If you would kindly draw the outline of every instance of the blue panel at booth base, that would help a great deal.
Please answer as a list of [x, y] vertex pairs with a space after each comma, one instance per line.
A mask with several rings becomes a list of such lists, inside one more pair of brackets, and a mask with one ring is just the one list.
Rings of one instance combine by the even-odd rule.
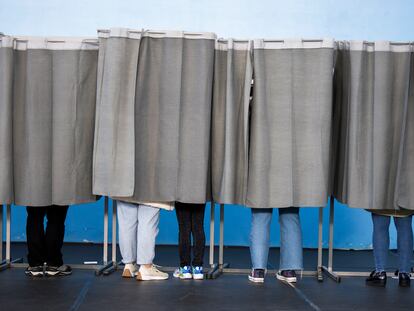
[[[352, 249], [367, 249], [372, 247], [371, 235], [372, 227], [370, 213], [360, 209], [351, 209], [337, 202], [335, 202], [335, 248]], [[65, 241], [72, 242], [102, 242], [103, 236], [103, 218], [104, 210], [103, 206], [104, 198], [93, 204], [75, 205], [70, 207], [66, 223], [66, 232]], [[234, 205], [225, 205], [225, 245], [234, 246], [248, 246], [251, 214], [250, 209]], [[300, 215], [303, 233], [303, 247], [317, 248], [318, 220], [318, 208], [303, 208]], [[177, 244], [178, 229], [175, 212], [168, 212], [163, 210], [161, 214], [160, 229], [157, 244]], [[26, 212], [25, 207], [12, 206], [12, 241], [26, 241], [25, 229]], [[271, 233], [271, 246], [279, 246], [279, 227], [277, 217], [278, 213], [274, 211]], [[329, 210], [327, 206], [324, 210], [324, 245], [327, 246], [329, 221]], [[207, 244], [209, 240], [209, 233], [210, 205], [207, 206], [205, 217], [205, 227]], [[219, 233], [219, 208], [216, 204], [215, 221], [216, 243], [218, 243]], [[390, 228], [391, 244], [392, 249], [396, 247], [396, 232], [393, 223]], [[109, 238], [111, 238], [111, 219], [109, 219], [110, 231]], [[110, 211], [112, 205], [110, 200]]]

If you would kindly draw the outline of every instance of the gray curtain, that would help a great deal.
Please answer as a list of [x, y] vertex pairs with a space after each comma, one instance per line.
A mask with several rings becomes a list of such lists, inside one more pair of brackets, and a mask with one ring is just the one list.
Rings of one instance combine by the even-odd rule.
[[249, 106], [252, 76], [252, 60], [251, 41], [238, 41], [230, 39], [224, 41], [219, 40], [216, 44], [213, 101], [212, 126], [212, 149], [211, 153], [212, 171], [212, 192], [214, 202], [225, 204], [244, 204], [246, 195], [248, 164], [248, 136]]
[[[401, 165], [402, 146], [409, 86], [410, 64], [410, 45], [395, 45], [388, 42], [380, 42], [370, 43], [353, 41], [342, 43], [339, 48], [335, 83], [335, 99], [339, 116], [337, 156], [334, 192], [335, 198], [351, 207], [356, 207], [368, 209], [399, 209], [395, 204], [398, 170]], [[406, 208], [414, 208], [401, 202]], [[410, 151], [405, 155], [410, 157]]]
[[[106, 42], [113, 41], [112, 50], [105, 55], [99, 71], [104, 77], [99, 76], [101, 94], [107, 94], [108, 98], [115, 98], [102, 105], [102, 98], [98, 103], [99, 116], [107, 116], [106, 122], [100, 122], [96, 131], [97, 145], [109, 142], [112, 146], [108, 147], [116, 157], [104, 154], [103, 148], [95, 150], [94, 188], [102, 194], [137, 202], [160, 201], [179, 201], [191, 203], [203, 203], [210, 199], [210, 174], [209, 169], [211, 109], [215, 35], [210, 34], [144, 31], [140, 40], [130, 44], [135, 47], [139, 43], [138, 63], [134, 68], [135, 56], [130, 55], [131, 60], [123, 60], [129, 63], [121, 68], [113, 79], [125, 79], [128, 84], [125, 100], [112, 94], [119, 90], [104, 83], [107, 64], [112, 62], [111, 55], [125, 52], [127, 44], [122, 45], [121, 41], [110, 37]], [[129, 115], [121, 130], [120, 125], [125, 114]], [[113, 184], [118, 180], [124, 185], [123, 189]], [[119, 139], [120, 131], [124, 132], [125, 142]], [[133, 84], [135, 78], [135, 94], [129, 83]], [[106, 49], [105, 44], [101, 44], [99, 49]], [[123, 42], [137, 39], [126, 38]], [[108, 141], [105, 133], [110, 133]], [[112, 176], [105, 181], [106, 176]], [[109, 114], [110, 109], [115, 113]]]
[[257, 208], [299, 206], [297, 207], [318, 206], [325, 206], [329, 194], [332, 116], [332, 89], [334, 57], [334, 40], [312, 41], [274, 41], [254, 40], [254, 86], [251, 121], [248, 184], [246, 206]]
[[94, 201], [96, 197], [92, 193], [92, 157], [94, 122], [96, 95], [96, 77], [98, 54], [97, 40], [46, 38], [16, 38], [14, 61], [13, 124], [13, 144], [15, 204], [20, 205], [45, 206], [54, 204], [65, 205]]
[[0, 35], [0, 204], [9, 204], [13, 202], [13, 168], [12, 163], [13, 159], [12, 138], [12, 92], [13, 70], [13, 39], [10, 37]]
[[93, 170], [93, 193], [108, 196], [131, 197], [134, 192], [135, 142], [135, 132], [134, 128], [135, 120], [134, 114], [135, 108], [135, 94], [138, 58], [141, 32], [125, 29], [112, 29], [107, 31], [99, 31], [99, 52], [97, 98]]
[[414, 58], [413, 45], [411, 45], [410, 74], [410, 79], [404, 124], [403, 141], [400, 158], [401, 162], [397, 176], [396, 208], [400, 208], [414, 210]]

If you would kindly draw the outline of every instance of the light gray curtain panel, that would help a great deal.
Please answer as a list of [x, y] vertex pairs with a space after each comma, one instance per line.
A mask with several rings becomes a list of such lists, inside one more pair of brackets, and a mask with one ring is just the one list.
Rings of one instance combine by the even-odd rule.
[[13, 202], [13, 162], [12, 133], [12, 92], [13, 70], [13, 57], [14, 53], [13, 46], [13, 39], [10, 37], [0, 35], [0, 204], [9, 204]]
[[[98, 117], [95, 135], [94, 174], [94, 193], [120, 198], [135, 202], [162, 201], [178, 201], [192, 203], [203, 203], [211, 199], [210, 159], [211, 105], [212, 97], [214, 62], [215, 34], [206, 33], [168, 32], [147, 31], [140, 33], [123, 29], [101, 32], [100, 56], [99, 83], [99, 92], [97, 105]], [[118, 65], [118, 70], [111, 70]]]
[[300, 207], [317, 206], [325, 206], [329, 195], [332, 115], [332, 90], [335, 44], [333, 40], [298, 41], [276, 41], [254, 40], [254, 87], [251, 114], [248, 183], [246, 205], [255, 208], [278, 208], [294, 206]]
[[406, 108], [405, 119], [403, 120], [404, 126], [400, 159], [401, 160], [397, 174], [397, 180], [395, 206], [397, 208], [409, 209], [414, 210], [414, 50], [412, 44], [411, 48], [410, 71], [410, 80]]
[[15, 204], [36, 206], [77, 204], [94, 201], [95, 197], [92, 193], [92, 161], [94, 122], [95, 115], [98, 44], [96, 39], [72, 38], [39, 38], [21, 37], [15, 39], [13, 99], [13, 155]]
[[397, 208], [409, 209], [414, 210], [414, 43], [412, 43], [411, 48], [410, 71], [410, 78], [407, 103], [406, 106], [406, 112], [404, 122], [404, 128], [401, 153], [400, 157], [401, 161], [397, 175], [396, 209]]
[[[409, 89], [410, 74], [411, 48], [409, 44], [395, 44], [388, 42], [372, 42], [353, 41], [341, 43], [338, 52], [335, 85], [335, 100], [339, 116], [337, 142], [335, 183], [334, 188], [334, 195], [341, 202], [351, 207], [370, 209], [399, 209], [396, 199], [398, 174], [403, 156], [403, 141]], [[403, 185], [409, 185], [405, 181], [410, 180], [411, 172], [402, 170], [401, 175], [402, 186], [401, 203], [405, 208], [414, 209], [414, 205], [407, 205], [407, 189]], [[407, 141], [405, 158], [407, 171], [413, 167], [409, 162], [411, 142]], [[409, 132], [406, 137], [409, 138], [412, 125], [408, 125]]]
[[218, 40], [216, 44], [213, 101], [212, 126], [212, 149], [211, 153], [212, 175], [212, 192], [214, 202], [225, 204], [244, 204], [246, 195], [248, 164], [248, 138], [249, 106], [252, 78], [252, 41], [240, 41], [229, 39], [227, 40]]

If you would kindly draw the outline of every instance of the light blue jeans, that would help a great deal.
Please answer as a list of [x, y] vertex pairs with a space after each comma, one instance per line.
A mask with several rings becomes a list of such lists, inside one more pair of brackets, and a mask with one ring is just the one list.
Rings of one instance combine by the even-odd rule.
[[[279, 213], [280, 233], [280, 263], [279, 270], [303, 270], [303, 265], [302, 242], [302, 237], [299, 214], [299, 208], [293, 207], [288, 208], [282, 208], [278, 209]], [[250, 249], [252, 265], [252, 269], [266, 269], [267, 265], [270, 243], [270, 227], [272, 218], [273, 208], [268, 208], [264, 209], [252, 208], [252, 217], [250, 238], [251, 242]]]
[[159, 221], [160, 209], [149, 206], [140, 204], [134, 204], [121, 201], [117, 201], [117, 211], [119, 227], [119, 243], [123, 264], [136, 263], [139, 265], [152, 263], [155, 256], [155, 247], [156, 237], [159, 231], [158, 227]]

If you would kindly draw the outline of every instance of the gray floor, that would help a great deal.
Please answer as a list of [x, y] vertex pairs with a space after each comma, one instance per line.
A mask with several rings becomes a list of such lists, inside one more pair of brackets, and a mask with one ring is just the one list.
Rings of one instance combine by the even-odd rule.
[[[19, 267], [0, 272], [0, 310], [115, 310], [119, 311], [128, 310], [414, 310], [414, 288], [399, 288], [396, 280], [389, 278], [387, 288], [375, 288], [365, 287], [364, 278], [345, 278], [338, 284], [328, 279], [321, 283], [312, 277], [303, 277], [294, 287], [280, 282], [273, 275], [268, 275], [264, 284], [253, 284], [248, 281], [246, 275], [224, 275], [215, 280], [193, 281], [182, 281], [174, 279], [155, 282], [138, 282], [132, 279], [122, 279], [120, 270], [109, 276], [95, 277], [93, 271], [75, 270], [73, 276], [57, 278], [27, 278]], [[341, 271], [369, 271], [372, 264], [372, 254], [368, 251], [335, 251], [335, 266]], [[94, 245], [71, 245], [64, 246], [65, 262], [80, 263], [84, 260], [97, 260], [101, 255], [101, 247]], [[226, 260], [235, 268], [245, 268], [250, 265], [248, 248], [226, 248]], [[162, 246], [157, 249], [157, 264], [173, 266], [178, 259], [176, 247]], [[316, 258], [316, 250], [306, 250], [304, 255], [306, 270], [314, 269]], [[25, 255], [25, 244], [13, 245], [12, 253], [16, 257]], [[277, 267], [278, 249], [271, 249], [269, 268]], [[390, 253], [390, 269], [394, 269], [397, 255]]]

